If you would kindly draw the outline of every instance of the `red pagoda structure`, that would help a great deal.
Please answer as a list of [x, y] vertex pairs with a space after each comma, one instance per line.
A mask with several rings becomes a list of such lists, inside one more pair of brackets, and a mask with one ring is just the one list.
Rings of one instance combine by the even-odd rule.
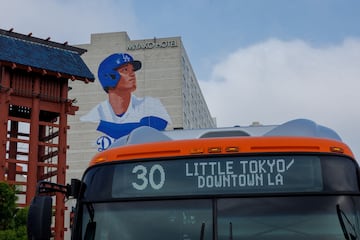
[[[67, 142], [67, 132], [69, 128], [67, 124], [67, 115], [74, 115], [79, 107], [73, 105], [74, 101], [68, 98], [69, 87], [68, 82], [77, 80], [86, 83], [94, 81], [94, 76], [80, 57], [86, 50], [68, 45], [34, 37], [30, 34], [26, 35], [0, 29], [0, 181], [5, 181], [21, 190], [19, 194], [25, 201], [18, 206], [25, 206], [29, 205], [36, 192], [36, 185], [38, 181], [45, 180], [60, 184], [65, 184], [65, 180], [67, 166], [66, 162]], [[64, 215], [65, 207], [63, 194], [56, 194], [54, 198], [55, 219], [54, 236], [55, 240], [63, 239], [64, 231]]]

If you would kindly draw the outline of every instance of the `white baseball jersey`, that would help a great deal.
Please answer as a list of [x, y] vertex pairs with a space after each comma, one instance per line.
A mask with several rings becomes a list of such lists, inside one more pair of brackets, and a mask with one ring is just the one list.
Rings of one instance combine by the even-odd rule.
[[139, 122], [143, 118], [148, 116], [152, 116], [160, 118], [166, 121], [171, 125], [171, 120], [165, 108], [162, 104], [158, 98], [149, 97], [139, 98], [132, 94], [129, 106], [126, 112], [120, 117], [115, 114], [108, 100], [106, 100], [96, 106], [92, 109], [86, 114], [80, 117], [80, 121], [91, 122], [97, 123], [101, 121], [111, 122], [116, 123], [130, 123]]

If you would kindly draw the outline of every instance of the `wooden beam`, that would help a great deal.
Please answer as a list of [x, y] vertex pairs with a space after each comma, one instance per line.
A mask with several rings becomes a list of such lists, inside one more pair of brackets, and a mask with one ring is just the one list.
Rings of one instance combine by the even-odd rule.
[[[6, 172], [5, 173], [6, 167], [7, 149], [7, 125], [8, 121], [9, 107], [8, 94], [5, 92], [1, 91], [0, 94], [0, 141], [0, 181], [4, 181]], [[8, 71], [6, 71], [5, 67], [0, 67], [1, 81], [1, 83], [2, 87], [6, 89], [10, 89], [10, 75]]]

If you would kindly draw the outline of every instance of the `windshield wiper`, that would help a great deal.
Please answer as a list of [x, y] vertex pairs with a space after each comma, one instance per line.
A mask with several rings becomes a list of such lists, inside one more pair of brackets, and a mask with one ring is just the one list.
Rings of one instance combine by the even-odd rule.
[[229, 240], [233, 240], [233, 233], [232, 222], [230, 222], [229, 225], [229, 229], [230, 235], [229, 236]]
[[203, 222], [201, 226], [200, 236], [200, 240], [204, 240], [204, 233], [205, 227], [205, 223]]
[[87, 240], [93, 240], [95, 237], [96, 226], [96, 222], [94, 220], [94, 216], [95, 212], [92, 203], [87, 203], [86, 206], [89, 213], [90, 218], [88, 223], [86, 227], [85, 235], [84, 239]]
[[[353, 240], [357, 239], [357, 234], [354, 226], [343, 211], [341, 209], [339, 204], [337, 204], [336, 207], [337, 214], [343, 233], [346, 240]], [[349, 225], [350, 225], [351, 229], [354, 233], [354, 234], [348, 232], [348, 231], [345, 225], [344, 218]]]
[[232, 230], [232, 222], [230, 222], [229, 227], [230, 237], [229, 235], [229, 240], [232, 240], [233, 239]]

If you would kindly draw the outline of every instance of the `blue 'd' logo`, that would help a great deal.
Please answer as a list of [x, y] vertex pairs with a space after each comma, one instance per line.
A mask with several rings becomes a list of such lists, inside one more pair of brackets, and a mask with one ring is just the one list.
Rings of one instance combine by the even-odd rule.
[[96, 144], [100, 147], [98, 147], [98, 151], [101, 152], [109, 148], [112, 143], [112, 139], [108, 136], [101, 136], [96, 140]]

